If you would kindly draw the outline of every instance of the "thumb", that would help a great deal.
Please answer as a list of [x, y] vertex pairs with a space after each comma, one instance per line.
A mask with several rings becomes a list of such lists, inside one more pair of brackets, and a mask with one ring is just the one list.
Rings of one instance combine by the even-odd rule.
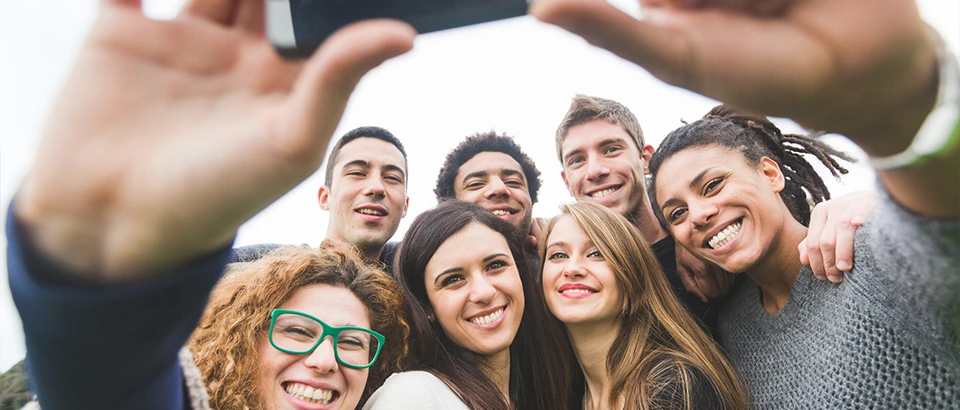
[[534, 0], [530, 6], [529, 13], [544, 22], [558, 26], [582, 37], [593, 45], [606, 49], [645, 68], [657, 77], [670, 83], [683, 86], [691, 77], [684, 71], [689, 70], [690, 42], [677, 30], [639, 20], [621, 11], [604, 0]]
[[389, 59], [405, 53], [412, 48], [416, 31], [406, 23], [390, 20], [369, 20], [351, 24], [339, 30], [326, 40], [323, 44], [307, 62], [302, 71], [292, 98], [294, 108], [302, 118], [311, 118], [316, 128], [312, 134], [328, 136], [333, 133], [340, 120], [350, 95], [363, 76], [369, 71]]

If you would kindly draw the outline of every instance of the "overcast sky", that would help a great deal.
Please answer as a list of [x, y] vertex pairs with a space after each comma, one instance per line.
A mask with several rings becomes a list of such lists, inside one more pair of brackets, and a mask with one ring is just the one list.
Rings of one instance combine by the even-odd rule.
[[[365, 77], [353, 95], [335, 137], [359, 126], [376, 125], [390, 130], [402, 140], [408, 153], [410, 210], [394, 239], [399, 239], [415, 215], [437, 204], [432, 191], [445, 154], [469, 134], [491, 130], [513, 135], [542, 171], [543, 185], [533, 215], [546, 218], [555, 214], [558, 204], [571, 200], [563, 185], [552, 136], [573, 95], [580, 93], [608, 97], [624, 103], [637, 115], [648, 140], [655, 145], [670, 131], [680, 125], [681, 119], [694, 120], [706, 113], [716, 102], [661, 83], [642, 70], [559, 29], [525, 17], [419, 36], [413, 51], [378, 68]], [[0, 0], [0, 201], [5, 221], [7, 206], [34, 155], [43, 120], [95, 16], [95, 0]], [[242, 227], [236, 245], [267, 242], [319, 244], [325, 234], [327, 214], [317, 206], [316, 192], [323, 179], [320, 171]], [[19, 320], [9, 295], [4, 260], [0, 272], [0, 372], [19, 361], [25, 355]], [[960, 37], [960, 3], [954, 0], [919, 0], [924, 17], [943, 34], [956, 54]], [[873, 188], [873, 174], [859, 164], [842, 183], [826, 178], [835, 194]], [[184, 0], [144, 0], [146, 13], [159, 18], [174, 16]], [[635, 1], [617, 0], [618, 6], [636, 15], [639, 9]], [[829, 140], [848, 151], [852, 146], [837, 136]], [[795, 125], [779, 122], [788, 131], [800, 131]]]

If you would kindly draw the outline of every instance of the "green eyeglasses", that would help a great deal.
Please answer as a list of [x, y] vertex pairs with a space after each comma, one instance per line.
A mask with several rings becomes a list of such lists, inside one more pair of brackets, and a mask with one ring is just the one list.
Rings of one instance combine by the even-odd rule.
[[293, 310], [275, 309], [271, 313], [271, 322], [269, 340], [272, 346], [278, 350], [290, 354], [308, 354], [314, 351], [329, 335], [332, 339], [334, 353], [337, 361], [348, 367], [358, 369], [368, 368], [374, 364], [379, 356], [381, 348], [385, 341], [384, 336], [372, 330], [355, 326], [336, 327], [330, 326], [319, 319], [306, 313]]

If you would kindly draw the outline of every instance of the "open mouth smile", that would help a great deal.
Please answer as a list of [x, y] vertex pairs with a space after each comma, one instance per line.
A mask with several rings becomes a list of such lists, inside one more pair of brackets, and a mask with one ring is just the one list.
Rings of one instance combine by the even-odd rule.
[[299, 400], [322, 405], [330, 404], [338, 398], [340, 394], [334, 390], [325, 390], [320, 388], [316, 388], [295, 382], [289, 382], [284, 386], [284, 390], [291, 396]]
[[605, 197], [619, 190], [623, 186], [619, 185], [617, 186], [611, 187], [596, 191], [588, 193], [587, 196], [591, 198], [597, 199]]
[[472, 317], [467, 319], [469, 322], [480, 326], [484, 326], [489, 325], [499, 320], [503, 315], [507, 306], [504, 306], [488, 314], [480, 315]]
[[717, 249], [722, 247], [738, 236], [742, 228], [742, 217], [726, 227], [708, 240], [705, 245], [711, 249]]

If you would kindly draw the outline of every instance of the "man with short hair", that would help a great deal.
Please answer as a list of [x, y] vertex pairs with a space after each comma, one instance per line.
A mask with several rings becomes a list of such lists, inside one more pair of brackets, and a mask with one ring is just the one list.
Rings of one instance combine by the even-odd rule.
[[525, 154], [512, 137], [490, 131], [469, 136], [447, 155], [438, 177], [435, 192], [438, 202], [454, 199], [477, 204], [489, 210], [502, 219], [509, 222], [525, 233], [530, 232], [532, 217], [532, 207], [537, 201], [538, 192], [541, 185], [540, 173], [531, 158]]
[[[557, 154], [562, 166], [562, 177], [571, 195], [578, 199], [598, 203], [625, 216], [636, 225], [651, 245], [672, 287], [691, 313], [703, 322], [712, 333], [716, 334], [717, 309], [710, 309], [709, 303], [689, 291], [678, 273], [678, 268], [701, 270], [716, 269], [694, 258], [681, 248], [679, 253], [673, 239], [657, 220], [646, 191], [647, 164], [654, 151], [653, 147], [645, 142], [638, 120], [628, 108], [613, 100], [577, 94], [557, 130], [556, 141]], [[729, 274], [719, 273], [720, 280], [728, 278]], [[677, 256], [683, 258], [683, 267], [677, 261]]]
[[[406, 194], [407, 172], [407, 157], [402, 143], [388, 130], [378, 127], [367, 126], [354, 129], [344, 134], [332, 149], [327, 161], [324, 183], [318, 190], [318, 201], [321, 209], [330, 212], [325, 239], [336, 239], [352, 244], [370, 261], [378, 260], [387, 266], [391, 266], [397, 244], [386, 243], [395, 233], [408, 208], [408, 198]], [[283, 245], [275, 244], [260, 244], [235, 249], [230, 261], [252, 261]]]

